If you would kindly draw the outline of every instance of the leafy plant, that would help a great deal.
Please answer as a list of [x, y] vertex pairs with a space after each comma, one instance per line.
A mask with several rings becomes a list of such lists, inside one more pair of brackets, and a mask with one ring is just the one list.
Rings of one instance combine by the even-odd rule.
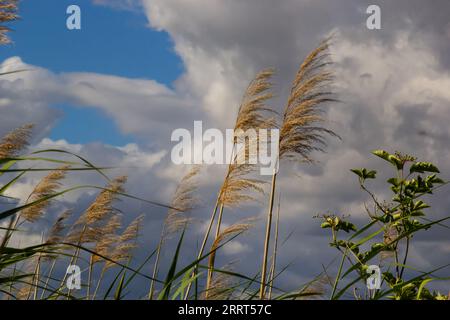
[[[357, 176], [361, 189], [368, 194], [373, 204], [374, 209], [370, 210], [366, 207], [370, 222], [360, 228], [343, 218], [333, 215], [323, 215], [322, 228], [331, 230], [332, 240], [330, 245], [343, 254], [331, 295], [331, 299], [339, 299], [348, 290], [360, 281], [366, 282], [370, 275], [367, 271], [370, 263], [377, 259], [384, 262], [391, 256], [393, 261], [382, 274], [383, 286], [380, 290], [367, 290], [363, 297], [355, 293], [355, 298], [359, 299], [364, 298], [378, 299], [387, 297], [393, 299], [440, 299], [444, 297], [439, 293], [431, 292], [424, 287], [433, 280], [440, 280], [433, 275], [438, 269], [428, 272], [419, 272], [419, 275], [408, 279], [406, 269], [415, 270], [407, 264], [412, 240], [418, 232], [425, 231], [434, 226], [441, 225], [448, 217], [433, 221], [428, 218], [428, 210], [431, 206], [425, 201], [424, 197], [433, 195], [434, 191], [448, 183], [439, 177], [439, 169], [433, 164], [429, 162], [420, 162], [414, 157], [397, 152], [393, 154], [383, 150], [377, 150], [372, 153], [382, 159], [394, 169], [395, 175], [386, 181], [393, 196], [389, 201], [380, 201], [375, 194], [367, 186], [371, 180], [377, 179], [377, 171], [364, 168], [350, 170]], [[353, 279], [341, 289], [337, 288], [343, 279], [349, 276], [353, 274]], [[343, 232], [352, 235], [346, 239], [341, 236]], [[349, 267], [344, 271], [345, 262]]]

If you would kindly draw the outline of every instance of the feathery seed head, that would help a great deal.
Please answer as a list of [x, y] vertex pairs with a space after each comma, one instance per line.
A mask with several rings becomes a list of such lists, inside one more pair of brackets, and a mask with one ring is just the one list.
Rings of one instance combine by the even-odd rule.
[[33, 125], [31, 124], [27, 124], [12, 131], [2, 138], [0, 142], [0, 159], [2, 159], [16, 156], [18, 152], [28, 145], [28, 140], [30, 136]]
[[43, 215], [45, 210], [51, 202], [51, 200], [43, 200], [43, 199], [56, 193], [58, 188], [60, 187], [60, 181], [65, 177], [68, 166], [64, 166], [56, 170], [52, 171], [45, 177], [40, 181], [28, 198], [27, 203], [31, 203], [35, 201], [40, 201], [33, 205], [22, 210], [20, 214], [20, 217], [29, 222], [34, 222], [38, 220]]
[[199, 201], [195, 194], [198, 189], [198, 182], [197, 178], [201, 170], [201, 166], [193, 166], [181, 180], [175, 192], [171, 205], [174, 209], [169, 209], [164, 225], [165, 231], [164, 238], [167, 238], [185, 228], [191, 220], [188, 214], [191, 211], [198, 205]]
[[5, 44], [10, 42], [10, 40], [7, 35], [7, 34], [11, 29], [3, 25], [3, 23], [7, 23], [15, 20], [18, 19], [17, 11], [18, 9], [17, 0], [0, 0], [0, 44]]
[[113, 202], [117, 199], [118, 193], [122, 193], [124, 191], [123, 186], [127, 179], [124, 175], [115, 179], [103, 190], [100, 193], [86, 211], [83, 218], [89, 226], [96, 223], [102, 221], [110, 215], [114, 210], [112, 206]]
[[333, 77], [332, 73], [326, 69], [330, 63], [327, 59], [329, 46], [328, 39], [319, 45], [316, 49], [312, 51], [302, 63], [294, 81], [284, 114], [280, 132], [280, 149], [279, 154], [280, 158], [288, 158], [311, 162], [310, 153], [315, 150], [322, 151], [322, 146], [326, 144], [324, 137], [327, 134], [333, 136], [338, 137], [334, 132], [320, 125], [325, 121], [321, 107], [324, 103], [336, 101], [332, 96], [331, 92], [327, 89], [331, 84]]

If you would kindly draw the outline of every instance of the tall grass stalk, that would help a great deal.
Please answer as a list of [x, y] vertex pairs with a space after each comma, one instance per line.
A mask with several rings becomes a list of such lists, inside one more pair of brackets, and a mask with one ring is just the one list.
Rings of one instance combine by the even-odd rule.
[[[320, 125], [325, 121], [320, 107], [325, 103], [336, 101], [331, 97], [331, 93], [328, 89], [333, 78], [332, 73], [327, 69], [330, 62], [328, 59], [329, 40], [325, 40], [314, 50], [308, 55], [301, 65], [293, 82], [283, 116], [280, 128], [279, 149], [279, 162], [283, 159], [289, 159], [310, 163], [314, 161], [309, 154], [313, 151], [323, 151], [322, 147], [326, 145], [324, 134], [338, 137], [334, 132]], [[268, 254], [270, 243], [270, 236], [272, 225], [273, 208], [277, 176], [277, 171], [273, 172], [267, 214], [266, 232], [264, 240], [264, 247], [261, 271], [261, 281], [259, 299], [265, 299], [265, 293], [267, 274]]]
[[[217, 197], [216, 203], [198, 255], [198, 259], [202, 256], [218, 210], [219, 208], [219, 214], [217, 220], [214, 240], [215, 242], [220, 234], [223, 217], [224, 206], [236, 206], [244, 201], [253, 200], [254, 198], [245, 193], [251, 189], [260, 192], [264, 192], [261, 186], [265, 182], [258, 180], [245, 177], [257, 168], [253, 165], [245, 164], [238, 164], [238, 158], [241, 157], [247, 161], [252, 155], [247, 153], [252, 149], [251, 145], [246, 145], [244, 133], [248, 130], [253, 129], [253, 130], [273, 128], [276, 124], [275, 120], [271, 115], [275, 112], [265, 104], [274, 96], [270, 91], [272, 84], [270, 81], [275, 71], [269, 68], [258, 73], [256, 77], [251, 81], [246, 90], [239, 108], [234, 128], [235, 135], [233, 138], [233, 145], [231, 157], [226, 176]], [[244, 142], [244, 146], [243, 150], [237, 150], [238, 142]], [[192, 283], [190, 283], [186, 291], [185, 299], [188, 297]], [[209, 272], [211, 279], [214, 265], [214, 259], [211, 259], [213, 263]], [[250, 141], [257, 145], [258, 141]], [[195, 267], [193, 277], [197, 269]]]

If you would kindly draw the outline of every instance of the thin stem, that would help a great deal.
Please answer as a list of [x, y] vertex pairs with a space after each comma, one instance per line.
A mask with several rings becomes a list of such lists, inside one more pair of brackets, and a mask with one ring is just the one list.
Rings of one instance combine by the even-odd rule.
[[[218, 195], [214, 209], [211, 216], [209, 224], [202, 243], [199, 253], [197, 257], [197, 260], [201, 258], [203, 255], [204, 250], [210, 233], [214, 222], [218, 207], [220, 199]], [[192, 284], [192, 281], [190, 281], [185, 294], [184, 299], [185, 300], [188, 298]], [[193, 272], [191, 276], [191, 280], [197, 273], [198, 269], [198, 265], [196, 265]]]
[[399, 279], [400, 277], [399, 267], [398, 250], [398, 244], [396, 244], [394, 250], [395, 263], [396, 271], [396, 278]]
[[262, 301], [265, 297], [265, 292], [267, 271], [268, 253], [270, 241], [270, 237], [272, 222], [272, 218], [274, 199], [277, 173], [275, 171], [272, 176], [271, 190], [270, 197], [268, 212], [267, 217], [266, 232], [265, 236], [264, 251], [262, 264], [260, 292], [259, 296]]
[[91, 254], [89, 264], [88, 280], [87, 287], [87, 291], [86, 300], [89, 300], [90, 294], [91, 283], [93, 270], [94, 265], [93, 260], [93, 254]]
[[54, 268], [56, 264], [57, 258], [55, 257], [50, 268], [47, 278], [45, 282], [45, 284], [42, 292], [40, 298], [42, 300], [47, 289], [49, 282], [50, 279], [53, 272]]
[[279, 196], [278, 202], [277, 215], [275, 227], [275, 235], [273, 252], [272, 259], [272, 263], [270, 273], [270, 284], [269, 288], [268, 299], [271, 300], [272, 298], [272, 291], [275, 273], [276, 265], [277, 254], [278, 244], [279, 224], [280, 216], [281, 196], [281, 193]]
[[101, 281], [102, 281], [104, 274], [106, 270], [106, 269], [107, 268], [103, 267], [98, 281], [94, 292], [92, 298], [92, 300], [95, 300], [95, 298], [99, 289]]
[[[207, 281], [206, 288], [206, 297], [208, 296], [208, 292], [210, 288], [212, 281], [214, 265], [215, 264], [216, 250], [212, 250], [209, 260], [208, 269]], [[216, 229], [214, 241], [215, 241], [219, 238], [220, 234], [220, 230], [222, 221], [224, 207], [223, 203], [221, 203], [219, 211], [218, 219]]]
[[[41, 254], [39, 254], [39, 255], [34, 273], [33, 278], [34, 285], [34, 289], [33, 300], [37, 300], [37, 295], [39, 283], [40, 265], [41, 258]], [[28, 301], [28, 298], [27, 299]]]
[[331, 297], [330, 299], [333, 300], [337, 287], [339, 280], [340, 277], [342, 272], [344, 262], [347, 255], [347, 248], [343, 254], [341, 262], [339, 267], [337, 277], [336, 275], [335, 281], [334, 283], [332, 292]]
[[409, 252], [409, 248], [410, 240], [409, 235], [406, 240], [406, 245], [405, 254], [402, 265], [400, 273], [400, 280], [403, 276], [403, 275], [405, 268], [406, 263]]
[[157, 250], [155, 263], [154, 265], [151, 283], [149, 292], [148, 297], [149, 300], [153, 300], [153, 297], [155, 288], [154, 286], [155, 280], [157, 276], [159, 264], [161, 249], [163, 242], [163, 231], [161, 234]]

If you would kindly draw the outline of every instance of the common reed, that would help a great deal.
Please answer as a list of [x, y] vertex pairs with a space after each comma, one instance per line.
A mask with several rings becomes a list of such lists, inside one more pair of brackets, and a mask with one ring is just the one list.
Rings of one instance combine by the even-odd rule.
[[273, 247], [272, 262], [271, 267], [269, 273], [269, 286], [268, 299], [270, 300], [272, 299], [272, 295], [276, 268], [278, 249], [279, 229], [280, 216], [281, 206], [281, 195], [280, 193], [278, 200], [277, 214], [275, 226], [274, 244]]
[[39, 201], [56, 193], [60, 186], [61, 186], [60, 181], [65, 177], [67, 172], [68, 166], [64, 166], [56, 170], [52, 171], [39, 182], [34, 189], [27, 200], [27, 203], [41, 201], [21, 211], [19, 218], [23, 220], [31, 223], [35, 222], [39, 219], [44, 215], [46, 209], [50, 203], [50, 200]]
[[33, 126], [32, 124], [27, 124], [14, 130], [4, 136], [0, 142], [0, 159], [10, 158], [16, 156], [18, 152], [28, 145], [28, 141], [30, 137]]
[[[26, 201], [27, 204], [34, 204], [19, 212], [16, 216], [11, 217], [8, 228], [3, 237], [1, 248], [5, 247], [8, 243], [12, 235], [12, 230], [23, 224], [25, 222], [33, 223], [40, 219], [45, 213], [45, 211], [52, 201], [47, 199], [48, 197], [56, 193], [60, 186], [60, 182], [65, 176], [68, 166], [64, 166], [58, 169], [53, 170], [39, 182], [30, 194]], [[22, 137], [27, 133], [22, 132], [17, 135]], [[18, 138], [22, 141], [18, 144], [23, 145], [24, 139]]]
[[18, 10], [17, 0], [0, 0], [0, 44], [5, 44], [11, 42], [7, 34], [11, 29], [4, 24], [18, 19], [17, 9]]
[[[47, 238], [45, 243], [51, 245], [57, 245], [64, 242], [66, 234], [68, 228], [67, 221], [72, 216], [73, 212], [70, 210], [66, 210], [57, 218], [53, 225], [50, 229], [48, 233]], [[60, 252], [61, 254], [63, 249], [51, 254], [47, 253], [42, 256], [44, 261], [52, 261], [48, 272], [46, 277], [44, 286], [42, 290], [40, 298], [42, 299], [45, 295], [47, 288], [49, 284], [51, 274], [52, 274], [56, 264]]]
[[[107, 186], [100, 192], [92, 203], [80, 217], [76, 222], [74, 227], [68, 235], [68, 241], [77, 245], [74, 254], [72, 255], [70, 264], [76, 264], [80, 251], [79, 245], [83, 244], [96, 243], [102, 239], [102, 228], [105, 222], [115, 214], [117, 213], [113, 205], [118, 198], [119, 194], [124, 192], [124, 185], [127, 180], [127, 176], [120, 176], [109, 182]], [[66, 277], [64, 277], [61, 283], [64, 283]], [[68, 290], [68, 297], [72, 291]]]
[[104, 261], [105, 264], [102, 270], [94, 292], [93, 299], [95, 299], [95, 297], [106, 270], [106, 262], [101, 256], [110, 258], [113, 254], [114, 246], [117, 245], [118, 239], [117, 231], [121, 228], [122, 224], [121, 221], [123, 217], [119, 214], [114, 214], [104, 226], [100, 229], [101, 237], [95, 244], [93, 251], [98, 254], [91, 254], [89, 264], [89, 270], [88, 281], [87, 294], [86, 298], [89, 299], [90, 297], [90, 292], [93, 269], [96, 264]]
[[137, 246], [137, 241], [141, 227], [144, 215], [140, 215], [132, 221], [119, 237], [115, 248], [112, 252], [111, 260], [115, 262], [107, 261], [106, 264], [106, 268], [112, 267], [115, 263], [129, 260], [132, 256], [132, 252]]
[[[250, 144], [257, 144], [259, 141], [250, 141], [245, 145], [245, 137], [241, 134], [249, 130], [268, 129], [276, 126], [275, 112], [271, 108], [267, 106], [267, 101], [271, 99], [273, 95], [270, 91], [272, 84], [270, 81], [274, 73], [274, 69], [267, 69], [258, 73], [256, 77], [250, 83], [245, 92], [240, 106], [239, 107], [234, 128], [235, 135], [233, 138], [233, 151], [224, 181], [218, 193], [215, 204], [197, 258], [198, 260], [202, 257], [218, 211], [219, 211], [216, 224], [215, 239], [219, 236], [225, 206], [236, 206], [245, 201], [255, 199], [248, 193], [251, 191], [264, 192], [263, 186], [265, 182], [261, 180], [249, 178], [249, 176], [257, 167], [246, 161], [237, 163], [240, 156], [243, 160], [249, 159], [252, 155], [248, 153], [253, 149]], [[238, 142], [244, 143], [244, 148], [240, 150], [236, 150]], [[185, 299], [188, 297], [192, 283], [190, 283], [185, 294]]]
[[226, 272], [215, 273], [214, 277], [212, 277], [211, 284], [209, 290], [205, 291], [204, 299], [211, 300], [227, 300], [233, 298], [233, 292], [236, 286], [236, 280], [229, 274], [233, 271], [231, 262], [224, 267], [220, 268]]
[[[328, 57], [329, 43], [328, 39], [323, 42], [307, 56], [300, 66], [292, 85], [291, 89], [283, 115], [280, 127], [279, 150], [279, 160], [288, 159], [309, 163], [313, 161], [311, 151], [322, 151], [326, 143], [324, 135], [337, 136], [334, 132], [321, 125], [325, 122], [322, 108], [323, 104], [336, 101], [329, 90], [333, 78], [333, 74], [328, 67], [331, 63]], [[275, 170], [272, 176], [268, 208], [261, 275], [260, 299], [265, 299], [265, 292], [267, 272], [268, 254], [272, 224], [272, 218], [277, 175]]]
[[50, 229], [48, 233], [46, 243], [51, 244], [55, 244], [62, 243], [64, 239], [64, 233], [67, 229], [68, 228], [67, 224], [67, 220], [71, 217], [73, 213], [72, 210], [65, 210], [56, 220], [53, 225]]
[[17, 292], [16, 293], [16, 298], [19, 300], [29, 300], [33, 292], [34, 288], [34, 281], [36, 272], [38, 256], [34, 256], [26, 262], [23, 268], [25, 273], [23, 278], [21, 280], [21, 284], [20, 288], [16, 288]]
[[209, 255], [208, 268], [208, 272], [206, 285], [205, 298], [208, 299], [209, 295], [209, 291], [211, 290], [213, 277], [213, 271], [215, 260], [216, 255], [216, 251], [221, 244], [228, 239], [229, 239], [250, 229], [254, 224], [254, 219], [247, 219], [247, 220], [234, 224], [228, 227], [221, 232], [215, 239], [211, 247], [211, 254]]
[[156, 253], [156, 255], [148, 297], [149, 299], [153, 299], [155, 288], [155, 279], [157, 278], [160, 260], [161, 251], [165, 241], [185, 228], [192, 219], [187, 215], [199, 204], [199, 200], [196, 194], [198, 187], [198, 176], [202, 167], [197, 165], [192, 167], [188, 172], [181, 180], [178, 185], [171, 202], [171, 207], [175, 209], [169, 209], [163, 225]]

